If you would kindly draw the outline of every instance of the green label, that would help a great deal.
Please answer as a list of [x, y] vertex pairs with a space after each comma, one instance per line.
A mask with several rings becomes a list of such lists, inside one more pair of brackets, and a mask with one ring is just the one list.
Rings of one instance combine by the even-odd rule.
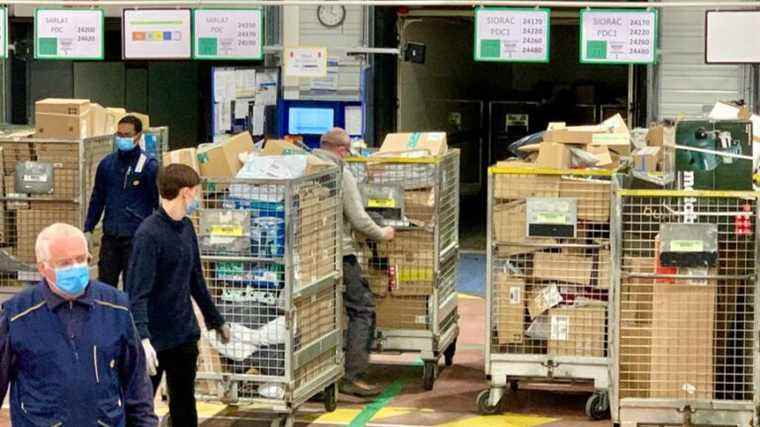
[[483, 58], [499, 58], [501, 54], [501, 44], [500, 40], [481, 40], [480, 51], [480, 56]]
[[199, 54], [206, 56], [213, 56], [217, 55], [217, 50], [218, 38], [199, 38], [198, 43]]
[[587, 41], [587, 55], [589, 59], [607, 59], [607, 41]]
[[200, 153], [202, 154], [197, 154], [197, 159], [200, 163], [205, 164], [209, 162], [208, 155], [205, 153]]
[[683, 253], [694, 252], [702, 252], [704, 249], [704, 245], [702, 241], [696, 240], [675, 240], [671, 242], [670, 247], [671, 252], [679, 252]]
[[53, 56], [57, 55], [58, 38], [39, 38], [38, 41], [39, 55], [48, 56]]
[[408, 148], [412, 149], [416, 148], [417, 144], [418, 144], [421, 137], [421, 133], [412, 133], [407, 144]]
[[541, 224], [545, 224], [564, 225], [568, 223], [568, 219], [566, 214], [561, 213], [549, 212], [542, 212], [537, 214], [537, 222]]

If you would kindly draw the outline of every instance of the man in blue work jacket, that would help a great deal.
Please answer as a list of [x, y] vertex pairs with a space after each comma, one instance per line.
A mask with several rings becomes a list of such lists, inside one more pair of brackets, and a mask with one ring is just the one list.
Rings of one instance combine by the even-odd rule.
[[105, 157], [98, 166], [84, 230], [91, 247], [92, 245], [92, 233], [105, 211], [99, 261], [99, 281], [118, 287], [119, 276], [126, 272], [129, 258], [132, 251], [132, 239], [139, 225], [158, 208], [159, 199], [156, 184], [158, 165], [157, 161], [141, 149], [138, 143], [142, 134], [142, 122], [134, 116], [126, 116], [120, 120], [115, 138], [118, 151]]
[[159, 423], [154, 413], [152, 389], [147, 375], [145, 357], [129, 309], [126, 295], [111, 287], [89, 279], [88, 252], [85, 236], [74, 226], [58, 223], [48, 227], [41, 232], [36, 241], [37, 268], [44, 279], [36, 285], [25, 289], [4, 304], [0, 316], [0, 401], [4, 400], [9, 384], [11, 421], [14, 427], [65, 426], [154, 427]]
[[199, 207], [200, 189], [200, 177], [191, 167], [180, 164], [171, 164], [162, 169], [157, 180], [161, 198], [161, 208], [143, 222], [136, 233], [125, 286], [129, 295], [137, 329], [141, 338], [155, 391], [166, 372], [169, 397], [169, 407], [172, 426], [195, 427], [198, 422], [194, 393], [199, 349], [200, 330], [193, 310], [192, 299], [196, 302], [203, 316], [208, 330], [216, 330], [222, 342], [229, 343], [230, 329], [214, 303], [204, 280], [197, 237], [192, 222], [188, 217]]

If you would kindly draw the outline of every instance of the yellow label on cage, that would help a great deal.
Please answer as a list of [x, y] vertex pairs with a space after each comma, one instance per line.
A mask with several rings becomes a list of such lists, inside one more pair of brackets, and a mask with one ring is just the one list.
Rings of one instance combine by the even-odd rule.
[[396, 200], [392, 199], [368, 199], [368, 208], [396, 208]]
[[244, 236], [244, 230], [242, 226], [236, 225], [214, 225], [210, 227], [210, 234], [215, 236], [234, 237], [240, 237]]
[[397, 279], [399, 283], [410, 282], [431, 281], [433, 278], [433, 268], [415, 267], [400, 267], [397, 271]]
[[568, 219], [567, 215], [563, 213], [549, 212], [541, 212], [537, 214], [536, 218], [538, 224], [545, 224], [564, 225], [568, 224]]
[[671, 252], [681, 252], [685, 253], [692, 252], [702, 252], [704, 249], [704, 242], [697, 240], [675, 240], [671, 241], [670, 248]]

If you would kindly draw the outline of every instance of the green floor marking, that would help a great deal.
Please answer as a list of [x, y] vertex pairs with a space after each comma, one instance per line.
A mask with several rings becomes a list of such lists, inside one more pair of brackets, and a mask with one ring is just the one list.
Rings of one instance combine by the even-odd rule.
[[365, 406], [361, 412], [349, 423], [348, 427], [364, 427], [379, 411], [390, 403], [402, 390], [405, 384], [405, 382], [401, 380], [396, 380], [383, 390], [383, 391], [377, 399]]

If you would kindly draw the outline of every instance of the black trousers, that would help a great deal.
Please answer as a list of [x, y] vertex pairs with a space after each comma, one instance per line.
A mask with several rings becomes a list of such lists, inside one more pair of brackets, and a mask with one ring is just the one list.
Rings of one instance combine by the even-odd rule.
[[167, 384], [169, 397], [169, 410], [173, 427], [197, 427], [198, 419], [195, 397], [195, 383], [199, 353], [197, 342], [191, 342], [172, 349], [157, 352], [159, 364], [156, 376], [151, 377], [155, 395], [164, 373], [166, 373]]
[[370, 354], [375, 326], [375, 300], [368, 283], [362, 276], [362, 270], [355, 256], [350, 255], [343, 258], [343, 281], [345, 289], [343, 299], [348, 319], [348, 323], [345, 333], [344, 347], [345, 355], [345, 380], [354, 381], [361, 378], [368, 370]]
[[118, 288], [119, 278], [122, 273], [126, 274], [130, 257], [132, 252], [132, 237], [120, 237], [104, 234], [102, 238], [98, 265], [99, 273], [99, 281]]

